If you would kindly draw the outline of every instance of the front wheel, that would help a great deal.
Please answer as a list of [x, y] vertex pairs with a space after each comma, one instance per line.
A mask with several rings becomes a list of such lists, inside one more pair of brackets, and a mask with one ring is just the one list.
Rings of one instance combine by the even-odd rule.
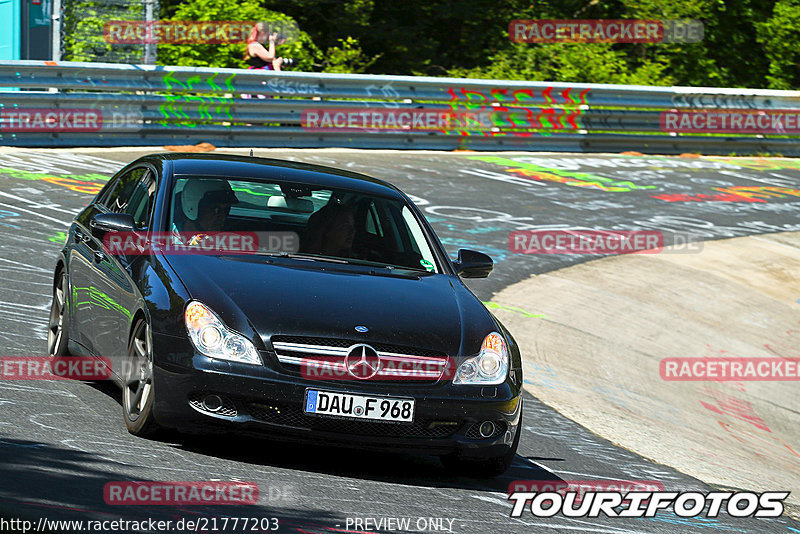
[[63, 269], [58, 273], [54, 289], [53, 298], [49, 316], [47, 341], [48, 355], [51, 357], [60, 357], [69, 355], [67, 347], [68, 339], [66, 313], [66, 293], [68, 285], [66, 278], [66, 273]]
[[130, 433], [140, 437], [151, 436], [160, 429], [153, 416], [154, 391], [153, 386], [153, 355], [150, 328], [145, 320], [140, 319], [134, 328], [129, 345], [128, 355], [124, 363], [122, 373], [124, 381], [122, 393], [123, 414], [126, 426]]

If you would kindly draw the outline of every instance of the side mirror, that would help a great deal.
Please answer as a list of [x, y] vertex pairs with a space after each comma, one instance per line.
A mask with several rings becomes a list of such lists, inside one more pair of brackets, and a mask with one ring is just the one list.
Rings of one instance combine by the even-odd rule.
[[483, 253], [467, 249], [459, 249], [457, 259], [454, 264], [457, 274], [464, 278], [486, 278], [491, 272], [493, 268], [493, 260], [487, 255]]
[[94, 216], [90, 223], [91, 232], [93, 236], [99, 239], [103, 237], [106, 233], [113, 232], [135, 232], [135, 223], [133, 218], [130, 214], [120, 213], [101, 213]]

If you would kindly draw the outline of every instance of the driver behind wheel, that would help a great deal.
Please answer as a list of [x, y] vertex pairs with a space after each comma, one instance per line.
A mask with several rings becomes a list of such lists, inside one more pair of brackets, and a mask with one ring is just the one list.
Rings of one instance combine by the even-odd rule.
[[308, 221], [305, 234], [300, 251], [329, 256], [347, 258], [354, 258], [353, 241], [355, 234], [355, 220], [354, 213], [351, 207], [343, 204], [329, 203], [311, 216]]
[[223, 179], [192, 179], [187, 182], [183, 190], [181, 202], [183, 211], [187, 218], [183, 225], [182, 232], [206, 232], [223, 230], [231, 206], [239, 202], [228, 182]]

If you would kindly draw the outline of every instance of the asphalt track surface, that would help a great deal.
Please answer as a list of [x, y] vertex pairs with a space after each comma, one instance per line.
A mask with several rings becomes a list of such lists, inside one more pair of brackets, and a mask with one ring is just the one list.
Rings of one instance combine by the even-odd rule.
[[[732, 532], [800, 532], [800, 522], [791, 519], [681, 518], [666, 510], [651, 519], [536, 517], [527, 512], [518, 519], [509, 517], [508, 484], [515, 480], [656, 480], [668, 491], [713, 491], [709, 485], [635, 455], [598, 437], [526, 394], [524, 428], [516, 461], [504, 476], [487, 481], [448, 476], [435, 458], [397, 454], [369, 453], [318, 446], [293, 446], [241, 436], [194, 437], [171, 434], [159, 441], [134, 438], [124, 429], [119, 393], [110, 384], [67, 381], [0, 381], [0, 516], [6, 518], [127, 520], [241, 517], [278, 517], [281, 532], [387, 532], [354, 519], [411, 518], [409, 532]], [[706, 239], [800, 229], [800, 165], [790, 160], [779, 161], [574, 155], [498, 154], [503, 160], [486, 161], [488, 154], [321, 151], [269, 151], [270, 156], [342, 167], [387, 179], [414, 197], [451, 253], [464, 246], [486, 251], [498, 261], [492, 277], [469, 285], [482, 300], [514, 282], [593, 257], [525, 255], [509, 252], [508, 237], [512, 230], [545, 228], [644, 229], [683, 233]], [[0, 153], [0, 355], [31, 356], [44, 354], [53, 265], [72, 216], [92, 198], [89, 192], [140, 152], [17, 151]], [[262, 499], [256, 506], [109, 506], [103, 500], [104, 483], [123, 480], [140, 481], [244, 480], [258, 483]]]

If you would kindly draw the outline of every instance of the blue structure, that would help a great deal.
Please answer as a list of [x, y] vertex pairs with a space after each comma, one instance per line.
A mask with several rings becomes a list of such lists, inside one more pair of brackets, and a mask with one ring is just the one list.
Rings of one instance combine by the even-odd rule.
[[20, 59], [21, 43], [21, 0], [0, 0], [0, 59], [5, 60], [13, 60]]

